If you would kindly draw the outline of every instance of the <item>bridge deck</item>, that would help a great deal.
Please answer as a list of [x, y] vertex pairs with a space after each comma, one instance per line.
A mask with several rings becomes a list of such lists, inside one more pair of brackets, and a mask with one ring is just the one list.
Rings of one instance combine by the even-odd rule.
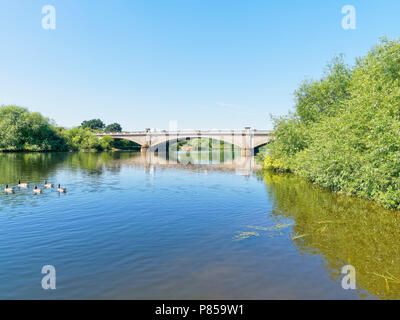
[[99, 132], [95, 134], [98, 135], [144, 135], [166, 135], [164, 134], [173, 135], [189, 135], [196, 134], [213, 135], [230, 134], [228, 135], [235, 134], [247, 134], [266, 135], [270, 135], [272, 131], [268, 130], [258, 130], [252, 129], [254, 130], [187, 130], [171, 131], [167, 130], [151, 131], [145, 131], [123, 132]]

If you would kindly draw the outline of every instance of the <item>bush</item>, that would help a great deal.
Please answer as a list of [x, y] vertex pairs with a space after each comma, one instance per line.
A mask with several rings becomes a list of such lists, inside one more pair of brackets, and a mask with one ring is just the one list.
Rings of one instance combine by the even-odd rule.
[[103, 151], [104, 150], [108, 150], [112, 149], [112, 147], [114, 140], [111, 136], [103, 136], [100, 141], [100, 145]]
[[[295, 113], [286, 118], [275, 121], [275, 139], [270, 147], [271, 164], [276, 169], [288, 170], [335, 191], [378, 201], [386, 207], [393, 209], [400, 209], [400, 41], [389, 41], [384, 39], [368, 53], [366, 57], [359, 59], [349, 75], [348, 68], [334, 66], [329, 74], [316, 84], [308, 87], [303, 86], [301, 90], [301, 99], [297, 100]], [[345, 79], [343, 87], [338, 84], [341, 80], [329, 82], [330, 78]], [[328, 108], [322, 108], [325, 102]]]
[[96, 137], [90, 129], [80, 127], [76, 127], [62, 132], [69, 150], [74, 151], [84, 150], [85, 151], [99, 151], [103, 150], [102, 141]]

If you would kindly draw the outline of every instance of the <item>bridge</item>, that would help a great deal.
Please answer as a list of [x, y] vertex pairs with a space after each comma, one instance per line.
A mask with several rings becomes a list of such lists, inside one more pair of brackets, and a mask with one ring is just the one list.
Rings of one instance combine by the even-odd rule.
[[143, 131], [131, 132], [107, 132], [95, 133], [100, 138], [105, 136], [109, 136], [117, 140], [129, 140], [141, 145], [141, 151], [161, 152], [169, 150], [169, 145], [176, 143], [180, 141], [196, 139], [200, 138], [205, 139], [212, 139], [228, 143], [240, 148], [242, 151], [242, 155], [254, 155], [261, 146], [268, 144], [271, 140], [271, 131], [265, 130], [259, 130], [248, 128], [243, 129], [245, 130], [192, 130], [172, 131], [164, 130], [156, 131], [148, 129]]

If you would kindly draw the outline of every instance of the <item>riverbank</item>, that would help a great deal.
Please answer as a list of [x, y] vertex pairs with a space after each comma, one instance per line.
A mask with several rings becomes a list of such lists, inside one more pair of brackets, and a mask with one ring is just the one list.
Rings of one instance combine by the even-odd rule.
[[264, 168], [276, 171], [293, 173], [334, 192], [375, 201], [389, 209], [400, 209], [400, 86], [400, 41], [389, 41], [384, 39], [374, 46], [366, 56], [356, 62], [354, 66], [347, 66], [341, 56], [334, 59], [320, 80], [304, 82], [296, 92], [296, 104], [294, 112], [287, 116], [274, 119], [274, 138], [270, 144], [268, 154], [264, 160]]

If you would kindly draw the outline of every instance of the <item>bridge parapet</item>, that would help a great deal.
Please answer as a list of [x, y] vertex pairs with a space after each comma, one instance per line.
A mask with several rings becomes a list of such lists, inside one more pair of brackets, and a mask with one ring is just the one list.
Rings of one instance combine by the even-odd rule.
[[260, 130], [253, 129], [249, 130], [182, 130], [172, 131], [168, 130], [146, 131], [138, 131], [128, 132], [124, 131], [120, 132], [99, 132], [95, 134], [98, 135], [140, 135], [147, 134], [145, 135], [154, 134], [185, 134], [190, 133], [213, 134], [221, 134], [244, 133], [265, 134], [270, 134], [273, 132], [270, 130]]

